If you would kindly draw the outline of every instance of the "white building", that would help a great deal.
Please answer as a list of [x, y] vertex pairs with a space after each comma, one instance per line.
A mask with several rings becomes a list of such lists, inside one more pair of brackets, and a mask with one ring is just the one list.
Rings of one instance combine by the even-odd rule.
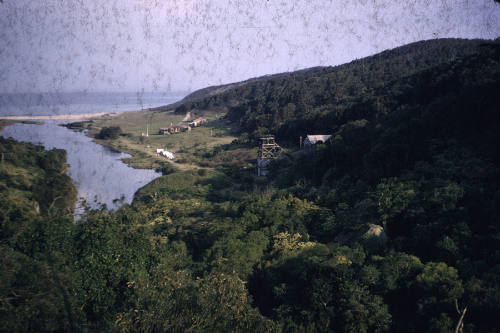
[[330, 135], [307, 135], [307, 136], [303, 143], [305, 152], [311, 152], [316, 144], [319, 143], [324, 143], [332, 136]]

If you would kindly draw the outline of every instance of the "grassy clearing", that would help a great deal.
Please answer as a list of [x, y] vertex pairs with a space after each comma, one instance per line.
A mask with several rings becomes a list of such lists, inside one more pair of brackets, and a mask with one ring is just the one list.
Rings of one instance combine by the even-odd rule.
[[[147, 111], [128, 112], [113, 116], [106, 116], [92, 121], [83, 123], [83, 128], [88, 129], [88, 135], [95, 137], [103, 127], [119, 126], [123, 133], [115, 140], [95, 140], [99, 143], [116, 150], [130, 154], [131, 158], [124, 159], [124, 162], [135, 168], [163, 168], [168, 165], [174, 165], [181, 170], [190, 170], [202, 168], [211, 168], [219, 166], [241, 166], [250, 167], [256, 155], [256, 148], [250, 148], [231, 143], [237, 138], [232, 133], [231, 124], [220, 118], [220, 114], [213, 112], [207, 112], [201, 115], [208, 120], [207, 124], [182, 133], [163, 135], [158, 134], [160, 128], [172, 125], [187, 125], [193, 118], [184, 120], [184, 115], [177, 115], [172, 111], [157, 112], [146, 110]], [[174, 153], [176, 157], [175, 162], [169, 160], [164, 157], [156, 155], [156, 148], [162, 148]], [[147, 130], [145, 124], [149, 124], [149, 136], [143, 136]]]

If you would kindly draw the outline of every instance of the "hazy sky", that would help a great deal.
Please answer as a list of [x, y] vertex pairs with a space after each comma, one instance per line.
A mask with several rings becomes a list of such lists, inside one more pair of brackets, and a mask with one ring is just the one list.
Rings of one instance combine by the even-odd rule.
[[298, 1], [286, 0], [226, 0], [122, 0], [4, 0], [0, 5], [0, 92], [49, 91], [183, 91], [242, 80], [252, 77], [321, 65], [336, 65], [418, 40], [447, 37], [478, 38], [494, 39], [500, 36], [500, 5], [492, 0], [313, 0]]

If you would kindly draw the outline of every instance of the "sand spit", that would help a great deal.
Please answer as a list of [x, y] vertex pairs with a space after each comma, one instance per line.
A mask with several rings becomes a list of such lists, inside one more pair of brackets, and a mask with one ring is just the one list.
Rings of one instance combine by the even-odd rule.
[[77, 114], [55, 115], [23, 116], [1, 116], [0, 114], [0, 119], [15, 120], [83, 120], [97, 118], [105, 116], [109, 116], [111, 117], [119, 115], [121, 113], [112, 113], [100, 112], [102, 113], [81, 114]]

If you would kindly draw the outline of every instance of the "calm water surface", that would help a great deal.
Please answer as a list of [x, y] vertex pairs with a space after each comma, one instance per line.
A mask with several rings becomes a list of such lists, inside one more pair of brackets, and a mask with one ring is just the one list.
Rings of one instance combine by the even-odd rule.
[[106, 204], [108, 208], [117, 209], [122, 204], [114, 199], [124, 198], [124, 202], [129, 203], [133, 200], [134, 192], [162, 174], [151, 170], [133, 169], [124, 164], [120, 159], [129, 156], [126, 154], [113, 152], [109, 149], [93, 142], [82, 133], [73, 131], [58, 125], [63, 122], [48, 121], [41, 125], [37, 125], [17, 123], [4, 128], [0, 133], [4, 137], [11, 137], [17, 140], [43, 145], [47, 149], [58, 148], [67, 150], [67, 159], [70, 166], [68, 173], [75, 183], [78, 189], [80, 200], [77, 206], [77, 214], [81, 212], [81, 203], [83, 199], [93, 208], [97, 208], [102, 204]]
[[[142, 170], [130, 168], [119, 160], [129, 155], [114, 152], [93, 142], [82, 133], [69, 130], [65, 127], [57, 126], [63, 121], [48, 121], [41, 125], [32, 125], [18, 123], [7, 127], [0, 131], [0, 135], [45, 146], [46, 149], [58, 148], [66, 150], [68, 154], [67, 158], [70, 165], [68, 173], [76, 184], [81, 198], [77, 207], [77, 215], [81, 210], [81, 204], [84, 200], [93, 208], [97, 208], [102, 204], [106, 204], [109, 209], [117, 209], [122, 203], [115, 200], [124, 197], [123, 202], [128, 203], [132, 201], [134, 193], [140, 188], [161, 175], [151, 170]], [[187, 93], [157, 92], [144, 92], [130, 93], [108, 92], [104, 93], [88, 92], [76, 93], [0, 93], [0, 115], [4, 116], [79, 114], [106, 112], [121, 112], [138, 110], [170, 104], [182, 99]]]

